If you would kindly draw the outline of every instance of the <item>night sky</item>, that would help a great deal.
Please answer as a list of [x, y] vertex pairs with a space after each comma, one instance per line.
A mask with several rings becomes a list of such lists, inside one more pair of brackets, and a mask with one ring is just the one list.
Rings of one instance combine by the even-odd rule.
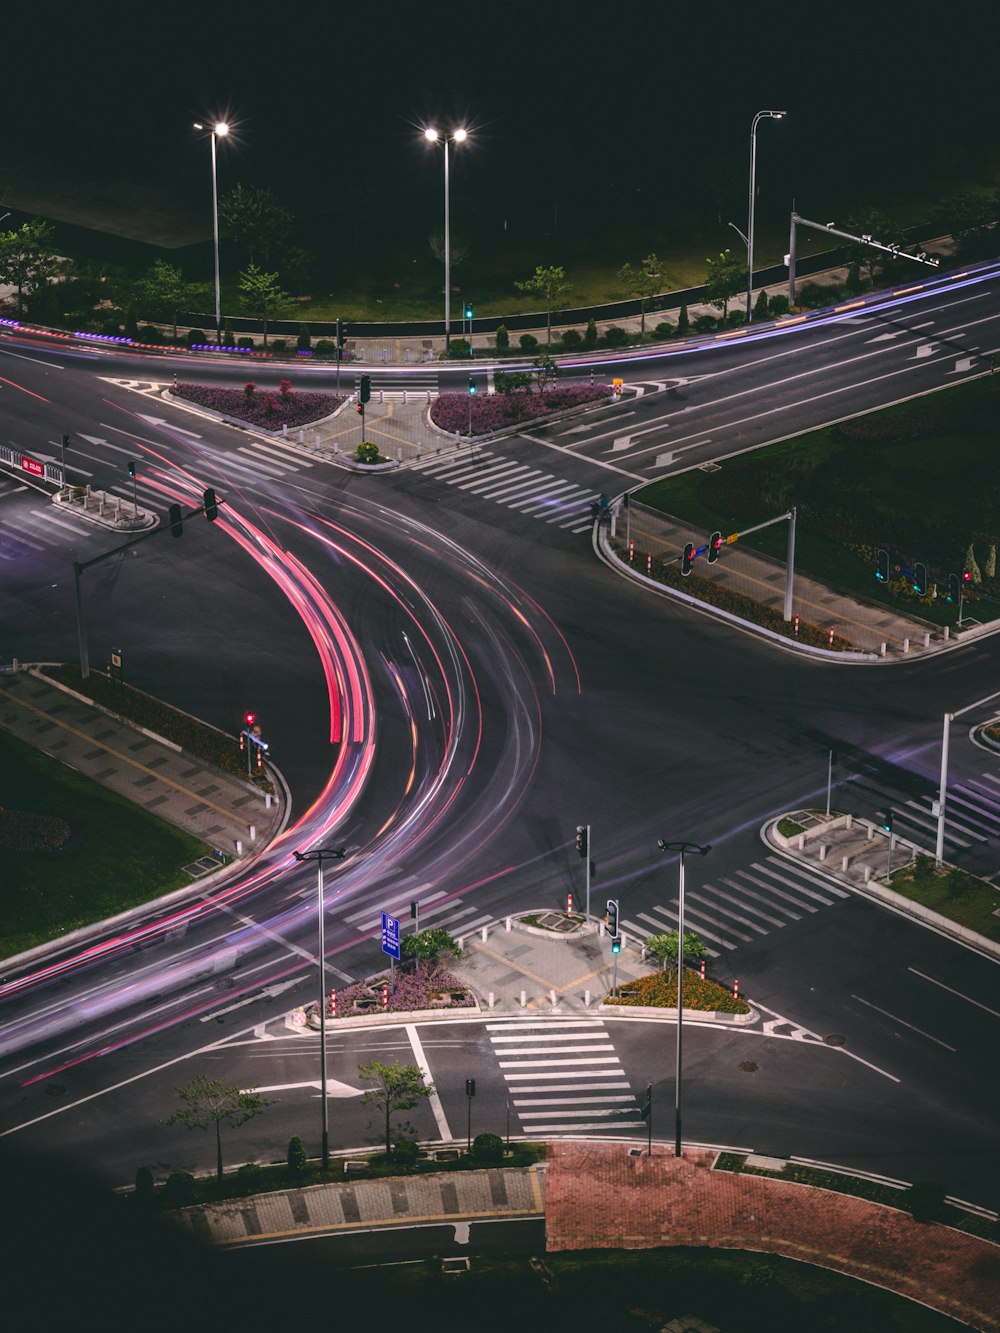
[[137, 5], [98, 0], [59, 14], [26, 5], [5, 16], [4, 118], [0, 139], [0, 179], [8, 183], [7, 206], [40, 208], [47, 198], [82, 221], [104, 214], [119, 230], [178, 244], [210, 234], [210, 152], [190, 124], [224, 115], [239, 126], [237, 138], [220, 149], [219, 186], [268, 183], [317, 238], [393, 245], [406, 228], [425, 236], [440, 212], [441, 160], [420, 138], [421, 125], [464, 122], [476, 136], [454, 159], [454, 223], [492, 240], [502, 233], [530, 239], [544, 263], [626, 226], [663, 245], [672, 232], [745, 222], [749, 127], [755, 111], [767, 107], [788, 110], [785, 122], [764, 124], [758, 134], [759, 224], [787, 216], [793, 202], [804, 215], [829, 220], [831, 200], [849, 197], [879, 207], [905, 195], [920, 198], [924, 173], [956, 180], [983, 169], [996, 121], [986, 42], [967, 26], [960, 35], [921, 21], [922, 7], [842, 5], [701, 5], [691, 15], [675, 4], [638, 1], [599, 10], [569, 3], [331, 5]]

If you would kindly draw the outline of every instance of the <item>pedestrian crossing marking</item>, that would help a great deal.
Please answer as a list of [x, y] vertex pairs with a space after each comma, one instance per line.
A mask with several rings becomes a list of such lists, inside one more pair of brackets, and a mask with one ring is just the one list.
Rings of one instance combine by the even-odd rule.
[[479, 496], [575, 533], [591, 531], [594, 517], [589, 510], [599, 496], [574, 482], [560, 479], [555, 475], [486, 451], [480, 451], [476, 461], [444, 459], [437, 456], [426, 459], [418, 458], [409, 468], [470, 494]]

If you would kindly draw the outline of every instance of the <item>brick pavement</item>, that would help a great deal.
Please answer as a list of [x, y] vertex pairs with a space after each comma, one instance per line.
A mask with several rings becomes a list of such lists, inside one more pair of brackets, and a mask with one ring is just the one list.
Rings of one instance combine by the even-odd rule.
[[858, 1199], [763, 1177], [712, 1171], [713, 1151], [689, 1149], [677, 1160], [667, 1148], [655, 1146], [653, 1157], [631, 1156], [623, 1143], [550, 1143], [546, 1189], [546, 1243], [549, 1250], [702, 1246], [772, 1253], [827, 1267], [902, 1294], [984, 1331], [1000, 1329], [1000, 1246], [941, 1225], [916, 1223], [906, 1212]]

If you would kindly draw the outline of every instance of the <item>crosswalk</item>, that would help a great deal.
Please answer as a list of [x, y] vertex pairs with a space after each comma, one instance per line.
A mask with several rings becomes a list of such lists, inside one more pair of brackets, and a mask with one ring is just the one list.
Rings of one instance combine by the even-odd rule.
[[[944, 845], [952, 851], [965, 851], [976, 845], [1000, 840], [1000, 778], [988, 771], [949, 787], [947, 792]], [[915, 843], [931, 850], [935, 847], [938, 820], [931, 807], [937, 797], [927, 794], [918, 798], [895, 803], [886, 800], [886, 805], [894, 811], [894, 830]]]
[[505, 1020], [486, 1025], [507, 1088], [508, 1100], [526, 1135], [633, 1131], [644, 1128], [639, 1106], [602, 1019], [575, 1018], [571, 1019]]
[[[776, 856], [769, 856], [745, 869], [739, 869], [731, 876], [722, 876], [685, 893], [685, 931], [693, 931], [703, 940], [709, 957], [718, 958], [722, 950], [731, 952], [850, 897], [849, 892], [805, 868]], [[653, 906], [648, 912], [636, 912], [633, 920], [622, 918], [621, 923], [628, 936], [642, 940], [679, 928], [677, 898], [664, 905]]]
[[432, 457], [418, 459], [407, 469], [429, 476], [448, 485], [574, 533], [590, 531], [593, 525], [591, 507], [598, 499], [598, 494], [592, 490], [516, 460], [484, 450], [476, 449], [461, 459]]
[[[419, 928], [443, 928], [456, 938], [462, 938], [498, 924], [496, 916], [443, 891], [411, 879], [390, 891], [376, 889], [366, 892], [362, 899], [353, 899], [348, 905], [350, 910], [337, 912], [338, 920], [346, 923], [361, 936], [369, 937], [381, 929], [381, 914], [385, 912], [392, 916], [404, 919], [404, 925], [411, 922], [410, 908], [413, 901], [419, 904]], [[302, 896], [311, 895], [312, 889], [305, 889]]]

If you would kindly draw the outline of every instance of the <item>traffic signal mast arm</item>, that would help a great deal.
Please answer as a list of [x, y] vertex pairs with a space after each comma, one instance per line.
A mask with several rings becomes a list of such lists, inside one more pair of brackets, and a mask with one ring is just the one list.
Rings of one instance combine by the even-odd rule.
[[[141, 542], [160, 535], [169, 529], [157, 527], [148, 532], [132, 538], [110, 550], [83, 562], [74, 562], [74, 567], [78, 574], [83, 572], [90, 567], [112, 556]], [[188, 519], [204, 513], [209, 517], [212, 510], [225, 502], [212, 491], [206, 489], [205, 496], [205, 503], [200, 507], [193, 509], [183, 517]]]

